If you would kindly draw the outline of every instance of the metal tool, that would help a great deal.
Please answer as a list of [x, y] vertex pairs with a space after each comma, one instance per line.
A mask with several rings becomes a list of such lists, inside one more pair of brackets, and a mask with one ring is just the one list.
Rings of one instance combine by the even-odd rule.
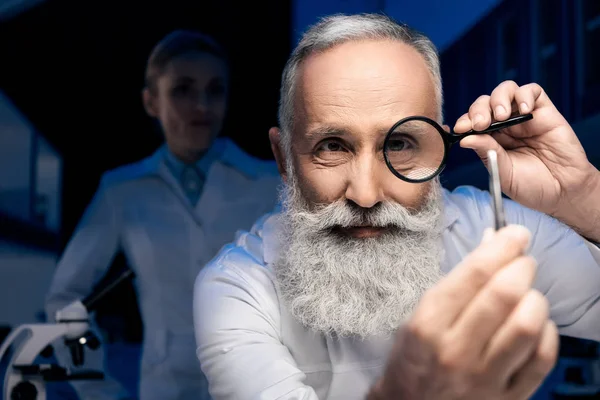
[[489, 150], [487, 154], [488, 156], [488, 162], [490, 175], [489, 188], [492, 199], [493, 206], [495, 230], [498, 230], [506, 226], [506, 222], [502, 196], [497, 153], [495, 150]]

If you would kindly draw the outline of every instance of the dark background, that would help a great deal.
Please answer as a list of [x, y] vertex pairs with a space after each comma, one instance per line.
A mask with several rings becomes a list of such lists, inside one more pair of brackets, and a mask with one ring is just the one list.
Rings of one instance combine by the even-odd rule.
[[[0, 86], [20, 110], [61, 154], [64, 162], [62, 216], [62, 227], [59, 239], [23, 226], [23, 236], [38, 236], [38, 242], [63, 250], [96, 188], [101, 174], [106, 170], [141, 159], [155, 150], [163, 140], [151, 120], [146, 116], [141, 100], [145, 64], [152, 47], [171, 30], [183, 28], [199, 30], [214, 36], [226, 47], [232, 62], [232, 93], [229, 116], [224, 132], [249, 153], [260, 158], [272, 158], [267, 131], [276, 124], [279, 83], [282, 70], [290, 50], [290, 2], [286, 0], [264, 0], [259, 2], [231, 1], [194, 1], [170, 0], [167, 7], [165, 2], [102, 0], [51, 0], [40, 4], [0, 25], [0, 57], [1, 61]], [[126, 340], [141, 340], [141, 328], [134, 294], [130, 284], [114, 292], [97, 313], [100, 321], [119, 331], [111, 333]], [[125, 265], [124, 257], [120, 253], [106, 279], [110, 278]]]
[[0, 86], [16, 105], [59, 151], [64, 159], [63, 193], [68, 193], [63, 202], [62, 245], [67, 240], [96, 187], [100, 174], [108, 169], [143, 158], [152, 152], [162, 141], [152, 122], [145, 114], [141, 101], [145, 63], [151, 47], [171, 30], [181, 28], [197, 29], [213, 35], [224, 44], [232, 58], [233, 75], [230, 114], [237, 117], [228, 119], [224, 134], [231, 137], [248, 152], [261, 158], [271, 158], [267, 132], [276, 122], [279, 78], [290, 49], [290, 6], [287, 0], [267, 0], [258, 2], [194, 1], [170, 0], [166, 8], [164, 2], [97, 0], [88, 1], [52, 0], [47, 1], [0, 25], [0, 45], [1, 63]]

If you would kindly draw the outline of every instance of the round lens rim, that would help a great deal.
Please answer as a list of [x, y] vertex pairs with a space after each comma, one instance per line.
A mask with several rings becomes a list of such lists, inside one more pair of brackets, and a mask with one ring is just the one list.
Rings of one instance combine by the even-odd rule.
[[[421, 183], [429, 181], [438, 176], [445, 168], [449, 147], [449, 143], [445, 135], [447, 134], [437, 122], [425, 116], [409, 116], [398, 121], [388, 130], [383, 145], [383, 153], [385, 162], [389, 170], [398, 178], [409, 183]], [[399, 125], [413, 120], [422, 121], [430, 124], [437, 130], [444, 144], [444, 154], [439, 168], [431, 175], [426, 178], [416, 179], [407, 178], [396, 171], [389, 160], [387, 152], [388, 144], [392, 134]]]

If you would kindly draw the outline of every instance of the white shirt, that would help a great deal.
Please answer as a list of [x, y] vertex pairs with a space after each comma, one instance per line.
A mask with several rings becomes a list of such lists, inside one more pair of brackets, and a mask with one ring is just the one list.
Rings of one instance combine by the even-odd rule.
[[[326, 338], [303, 327], [293, 319], [279, 300], [271, 264], [277, 258], [278, 217], [276, 213], [264, 217], [256, 223], [252, 230], [239, 235], [234, 243], [225, 247], [200, 274], [196, 280], [194, 296], [194, 315], [198, 357], [208, 381], [213, 400], [267, 400], [364, 399], [370, 388], [381, 375], [392, 346], [392, 339], [373, 338], [366, 341]], [[562, 334], [600, 341], [600, 250], [555, 219], [507, 200], [504, 206], [508, 223], [525, 225], [533, 233], [530, 253], [540, 263], [534, 287], [546, 295], [551, 305], [551, 316]], [[479, 245], [484, 229], [493, 225], [492, 208], [489, 193], [470, 187], [461, 187], [452, 192], [444, 191], [445, 209], [445, 228], [442, 240], [445, 248], [445, 257], [440, 268], [446, 273]]]

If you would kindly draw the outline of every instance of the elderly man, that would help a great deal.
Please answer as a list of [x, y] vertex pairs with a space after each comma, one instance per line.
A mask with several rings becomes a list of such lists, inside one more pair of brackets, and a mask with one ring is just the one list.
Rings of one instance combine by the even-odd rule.
[[511, 225], [496, 232], [489, 229], [493, 215], [489, 193], [465, 186], [452, 192], [442, 189], [437, 179], [414, 184], [399, 179], [387, 169], [382, 150], [385, 134], [396, 121], [407, 116], [423, 116], [441, 122], [442, 96], [439, 64], [435, 46], [425, 37], [380, 15], [328, 16], [308, 30], [287, 63], [281, 84], [280, 129], [272, 128], [269, 136], [285, 184], [282, 210], [259, 220], [251, 231], [237, 236], [200, 274], [195, 285], [195, 326], [199, 357], [214, 399], [525, 399], [531, 395], [556, 362], [559, 332], [600, 341], [600, 250], [592, 243], [600, 240], [600, 172], [590, 164], [572, 129], [539, 86], [503, 82], [488, 96], [480, 96], [454, 126], [456, 133], [485, 129], [494, 121], [503, 121], [517, 113], [533, 113], [533, 120], [502, 130], [500, 134], [466, 136], [460, 144], [484, 156], [489, 148], [497, 151], [503, 190], [513, 201], [506, 201], [506, 216]]

